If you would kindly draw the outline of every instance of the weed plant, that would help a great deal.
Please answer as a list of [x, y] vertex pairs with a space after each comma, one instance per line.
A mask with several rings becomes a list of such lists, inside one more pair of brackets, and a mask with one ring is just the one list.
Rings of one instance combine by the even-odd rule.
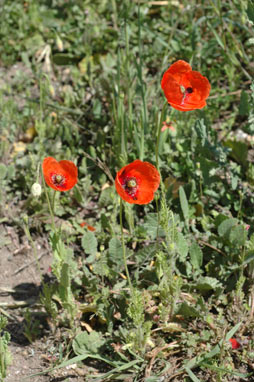
[[[253, 221], [254, 185], [253, 142], [254, 70], [252, 66], [254, 7], [252, 0], [132, 1], [105, 0], [49, 1], [17, 1], [5, 0], [2, 6], [0, 36], [0, 98], [1, 116], [0, 175], [1, 223], [25, 230], [32, 244], [41, 236], [47, 237], [52, 249], [52, 277], [49, 283], [42, 277], [41, 309], [47, 312], [54, 334], [59, 327], [62, 342], [61, 357], [43, 373], [75, 363], [80, 365], [92, 358], [97, 372], [84, 378], [95, 381], [108, 380], [158, 382], [163, 380], [180, 381], [249, 381], [253, 378], [254, 246]], [[170, 107], [166, 101], [160, 85], [164, 71], [177, 60], [184, 60], [210, 80], [211, 90], [205, 109], [183, 112]], [[115, 190], [114, 179], [118, 170], [137, 159], [152, 163], [160, 173], [161, 183], [153, 201], [145, 205], [135, 205], [122, 202]], [[69, 191], [59, 193], [45, 185], [41, 166], [45, 157], [73, 161], [78, 168], [78, 184]], [[30, 192], [34, 183], [41, 185], [42, 193]], [[26, 325], [26, 337], [34, 341], [35, 332], [31, 333]], [[240, 346], [233, 349], [232, 336]], [[7, 340], [4, 344], [7, 355]]]

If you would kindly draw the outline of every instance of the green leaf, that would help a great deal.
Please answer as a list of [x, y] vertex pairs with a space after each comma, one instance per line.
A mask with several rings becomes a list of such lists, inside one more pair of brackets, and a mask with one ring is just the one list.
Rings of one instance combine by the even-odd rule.
[[218, 232], [219, 236], [229, 239], [230, 232], [232, 228], [233, 227], [237, 225], [237, 219], [231, 218], [224, 220], [218, 227]]
[[112, 187], [106, 187], [101, 193], [99, 199], [99, 205], [100, 207], [107, 206], [112, 203], [114, 192], [114, 188]]
[[83, 198], [79, 188], [78, 187], [74, 187], [74, 192], [73, 190], [74, 196], [74, 197], [79, 204], [81, 204], [83, 200]]
[[189, 208], [188, 203], [185, 192], [182, 186], [179, 189], [179, 194], [181, 207], [183, 214], [184, 218], [188, 225], [189, 219]]
[[222, 286], [220, 282], [216, 279], [211, 277], [201, 277], [198, 281], [195, 286], [198, 290], [206, 292], [207, 291], [212, 290], [216, 290], [216, 289], [221, 287]]
[[185, 367], [185, 369], [189, 376], [193, 382], [201, 382], [200, 379], [198, 379], [192, 371], [187, 367]]
[[[134, 366], [138, 363], [140, 363], [144, 360], [141, 359], [135, 360], [128, 363], [117, 366], [117, 362], [113, 362], [110, 360], [106, 358], [100, 356], [96, 354], [89, 354], [85, 354], [79, 355], [69, 360], [62, 362], [61, 364], [54, 367], [53, 368], [49, 368], [41, 372], [30, 375], [23, 379], [28, 379], [28, 378], [36, 376], [43, 375], [55, 370], [80, 362], [88, 358], [91, 358], [99, 360], [104, 362], [116, 368], [108, 372], [108, 373], [104, 374], [104, 376], [110, 375], [119, 372], [117, 371], [125, 370]], [[98, 380], [98, 381], [101, 380], [101, 376], [97, 379], [93, 379], [94, 382]]]
[[218, 372], [222, 372], [226, 374], [228, 373], [229, 374], [237, 376], [242, 378], [246, 378], [254, 374], [252, 373], [248, 373], [244, 374], [244, 373], [237, 372], [233, 370], [228, 369], [204, 363], [202, 363], [202, 367], [205, 367], [211, 370], [217, 371]]
[[248, 163], [247, 157], [248, 155], [248, 147], [246, 143], [245, 142], [237, 141], [233, 139], [227, 139], [229, 140], [225, 141], [225, 146], [231, 148], [231, 152], [230, 154], [237, 162], [246, 167]]
[[254, 250], [250, 250], [252, 251], [248, 251], [244, 260], [243, 265], [245, 265], [253, 261], [254, 259]]
[[92, 333], [82, 332], [80, 333], [74, 338], [72, 346], [74, 351], [76, 355], [82, 355], [87, 353], [92, 354], [97, 354], [99, 351], [100, 347], [101, 347], [105, 344], [105, 340], [102, 335], [102, 334], [95, 331], [90, 332]]
[[194, 269], [200, 269], [201, 265], [202, 267], [203, 259], [203, 254], [201, 249], [197, 243], [195, 242], [193, 242], [190, 248], [190, 260], [192, 265]]
[[[145, 218], [145, 222], [143, 225], [143, 227], [148, 235], [153, 239], [154, 239], [157, 237], [158, 219], [157, 214], [153, 213], [149, 213]], [[163, 230], [161, 229], [159, 229], [159, 236], [162, 236], [163, 234]]]
[[252, 0], [248, 0], [247, 15], [250, 21], [254, 23], [254, 4]]
[[108, 218], [105, 214], [102, 214], [101, 217], [101, 228], [105, 230], [108, 230], [113, 232], [112, 229], [111, 224], [110, 226], [110, 222]]
[[67, 65], [76, 64], [80, 61], [80, 57], [72, 55], [72, 54], [61, 53], [57, 53], [53, 55], [53, 62], [57, 65]]
[[81, 242], [82, 247], [86, 253], [92, 255], [96, 253], [97, 251], [97, 244], [98, 246], [97, 240], [93, 232], [87, 231], [83, 236]]
[[[113, 369], [97, 378], [93, 379], [93, 382], [100, 382], [103, 380], [104, 380], [112, 375], [116, 374], [119, 378], [119, 372], [122, 371], [130, 369], [136, 365], [138, 363], [142, 363], [145, 361], [138, 359], [131, 361], [127, 363], [120, 365], [114, 369]], [[124, 380], [122, 377], [121, 380]]]
[[111, 239], [109, 243], [109, 251], [110, 259], [116, 264], [123, 264], [123, 253], [121, 241], [117, 238], [115, 237]]
[[96, 262], [93, 262], [93, 273], [97, 274], [101, 276], [108, 276], [110, 272], [110, 270], [107, 263], [107, 257], [103, 256], [105, 255], [100, 255], [102, 256], [98, 259], [96, 259]]
[[243, 90], [241, 93], [241, 95], [239, 107], [239, 114], [240, 116], [244, 116], [248, 115], [249, 111], [248, 94]]
[[188, 244], [184, 237], [184, 236], [181, 232], [177, 232], [177, 244], [176, 242], [177, 248], [177, 252], [179, 256], [179, 260], [182, 262], [184, 262], [188, 254], [189, 248], [188, 249]]
[[217, 229], [218, 231], [218, 228], [222, 222], [228, 219], [228, 216], [227, 216], [223, 214], [218, 214], [215, 219], [214, 222], [215, 226]]
[[242, 246], [245, 244], [247, 237], [247, 232], [244, 227], [243, 225], [238, 224], [238, 220], [233, 218], [230, 218], [225, 220], [220, 224], [218, 228], [218, 235], [230, 241], [231, 244], [235, 246]]
[[4, 179], [7, 173], [7, 169], [6, 165], [5, 165], [2, 163], [0, 163], [0, 180]]
[[195, 318], [200, 316], [200, 314], [198, 310], [194, 307], [189, 305], [187, 302], [183, 302], [180, 306], [178, 312], [177, 310], [177, 314], [185, 317], [186, 318]]
[[211, 24], [209, 22], [207, 23], [210, 28], [210, 29], [214, 35], [216, 39], [216, 40], [222, 49], [223, 50], [225, 49], [224, 45], [219, 35]]
[[230, 232], [229, 239], [232, 244], [236, 246], [242, 246], [245, 244], [247, 236], [247, 232], [244, 227], [243, 225], [239, 225], [232, 227], [232, 228]]

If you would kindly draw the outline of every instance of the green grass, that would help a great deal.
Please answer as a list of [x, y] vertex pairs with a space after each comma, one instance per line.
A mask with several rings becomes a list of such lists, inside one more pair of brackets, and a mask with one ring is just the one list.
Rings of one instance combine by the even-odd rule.
[[[171, 377], [171, 381], [244, 381], [252, 373], [253, 349], [253, 291], [254, 265], [253, 205], [254, 201], [253, 124], [254, 91], [251, 82], [254, 72], [252, 63], [253, 41], [253, 26], [247, 16], [247, 1], [194, 0], [190, 1], [142, 2], [109, 0], [81, 1], [6, 1], [1, 12], [0, 81], [1, 132], [0, 165], [2, 223], [19, 228], [23, 226], [22, 218], [29, 216], [29, 228], [34, 241], [41, 235], [46, 235], [52, 246], [52, 267], [56, 279], [51, 289], [44, 290], [43, 306], [65, 337], [65, 327], [71, 327], [68, 344], [63, 351], [65, 359], [57, 367], [91, 358], [96, 360], [101, 376], [93, 376], [96, 381], [110, 379], [154, 382]], [[118, 169], [137, 158], [158, 163], [164, 184], [153, 203], [145, 206], [124, 206], [124, 236], [129, 270], [134, 290], [130, 295], [124, 269], [119, 218], [119, 200], [112, 181]], [[160, 84], [163, 72], [177, 59], [183, 59], [208, 78], [211, 84], [211, 93], [205, 109], [185, 113], [166, 107]], [[69, 192], [56, 195], [56, 225], [61, 228], [61, 233], [52, 234], [45, 192], [38, 199], [31, 196], [31, 186], [36, 181], [43, 183], [40, 165], [45, 156], [75, 161], [79, 169], [79, 185]], [[162, 132], [156, 157], [157, 133], [163, 120], [170, 120], [175, 129]], [[233, 335], [244, 344], [237, 350], [232, 350], [228, 340]], [[79, 226], [84, 220], [96, 228], [95, 233]], [[80, 324], [80, 320], [93, 329], [90, 334]], [[14, 205], [18, 214], [3, 206]], [[248, 15], [252, 18], [252, 3], [249, 2]], [[245, 139], [239, 139], [239, 131], [245, 133]], [[61, 264], [67, 261], [68, 267], [63, 269]]]

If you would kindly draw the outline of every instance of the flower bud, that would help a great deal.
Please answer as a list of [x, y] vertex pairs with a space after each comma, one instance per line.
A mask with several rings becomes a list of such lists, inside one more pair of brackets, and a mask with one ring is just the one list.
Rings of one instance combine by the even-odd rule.
[[41, 185], [38, 183], [34, 183], [32, 186], [31, 191], [33, 196], [36, 197], [40, 196], [42, 191], [41, 190]]
[[56, 44], [59, 51], [62, 52], [64, 50], [63, 43], [60, 37], [57, 35], [56, 38]]

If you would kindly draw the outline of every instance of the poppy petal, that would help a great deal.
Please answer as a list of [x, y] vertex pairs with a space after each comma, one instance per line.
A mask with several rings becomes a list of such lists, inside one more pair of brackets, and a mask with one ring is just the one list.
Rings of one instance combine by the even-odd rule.
[[183, 60], [178, 60], [169, 67], [165, 74], [167, 73], [174, 77], [177, 82], [179, 83], [182, 77], [182, 76], [191, 71], [192, 71], [192, 69], [189, 63], [188, 63]]
[[183, 98], [183, 94], [181, 90], [181, 88], [179, 84], [176, 80], [170, 73], [166, 73], [163, 78], [164, 79], [162, 87], [163, 90], [166, 98], [171, 105], [172, 100], [175, 104], [181, 104]]
[[189, 87], [193, 89], [192, 93], [187, 95], [186, 99], [186, 103], [191, 104], [199, 104], [205, 99], [209, 96], [211, 86], [207, 78], [203, 76], [198, 72], [194, 71], [187, 73], [183, 78], [181, 83], [185, 88]]

